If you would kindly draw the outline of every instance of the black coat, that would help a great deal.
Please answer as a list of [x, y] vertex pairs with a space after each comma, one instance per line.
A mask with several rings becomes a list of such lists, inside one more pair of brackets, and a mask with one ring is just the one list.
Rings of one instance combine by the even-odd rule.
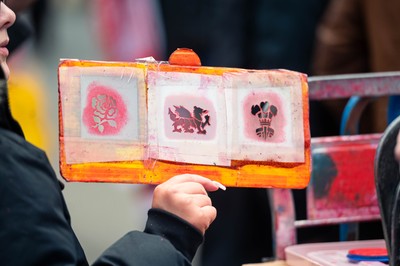
[[[13, 120], [9, 111], [5, 82], [0, 79], [0, 265], [36, 265], [88, 265], [87, 261], [83, 250], [71, 226], [69, 213], [62, 192], [63, 185], [57, 178], [44, 152], [26, 141], [18, 124]], [[93, 265], [100, 265], [190, 265], [196, 251], [203, 239], [202, 234], [189, 224], [180, 218], [159, 209], [151, 209], [148, 214], [148, 220], [144, 232], [133, 231], [128, 233], [106, 250]]]

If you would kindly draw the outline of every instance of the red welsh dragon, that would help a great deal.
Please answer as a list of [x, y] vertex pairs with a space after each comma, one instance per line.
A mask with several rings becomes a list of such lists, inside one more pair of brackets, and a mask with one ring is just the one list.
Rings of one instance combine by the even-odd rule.
[[178, 132], [193, 133], [196, 129], [198, 134], [206, 134], [207, 131], [204, 129], [206, 125], [210, 125], [210, 116], [208, 115], [208, 111], [196, 106], [193, 107], [193, 114], [183, 106], [175, 106], [174, 104], [175, 111], [173, 112], [170, 107], [168, 113], [170, 118], [173, 122], [172, 126], [174, 127], [173, 132]]

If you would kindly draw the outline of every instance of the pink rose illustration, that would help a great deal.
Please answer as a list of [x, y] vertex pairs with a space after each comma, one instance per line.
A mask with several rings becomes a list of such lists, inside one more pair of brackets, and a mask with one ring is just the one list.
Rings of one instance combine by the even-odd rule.
[[125, 103], [119, 93], [112, 89], [95, 83], [91, 83], [88, 88], [87, 102], [83, 112], [83, 122], [90, 133], [98, 135], [114, 135], [120, 132], [120, 131], [127, 122], [127, 115]]

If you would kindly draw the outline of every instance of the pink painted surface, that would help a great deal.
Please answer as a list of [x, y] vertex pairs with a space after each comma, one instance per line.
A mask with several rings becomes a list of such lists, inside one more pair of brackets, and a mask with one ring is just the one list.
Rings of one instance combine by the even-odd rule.
[[[283, 107], [283, 102], [280, 96], [275, 93], [259, 93], [255, 94], [253, 93], [248, 95], [244, 102], [242, 107], [243, 109], [245, 125], [245, 136], [250, 139], [262, 142], [271, 142], [276, 143], [283, 142], [287, 139], [284, 132], [284, 128], [286, 125], [286, 119]], [[257, 130], [262, 130], [271, 133], [266, 136], [257, 133]], [[276, 112], [271, 112], [271, 106], [275, 108]], [[254, 109], [255, 114], [251, 114]]]
[[399, 94], [400, 88], [400, 72], [379, 72], [377, 73], [369, 73], [351, 74], [337, 75], [321, 76], [309, 77], [309, 96], [311, 100], [331, 99], [340, 98], [346, 98], [354, 96], [377, 96], [395, 94]]
[[126, 125], [128, 119], [126, 106], [120, 94], [113, 89], [109, 87], [93, 82], [89, 85], [87, 99], [85, 107], [83, 111], [83, 118], [82, 116], [83, 123], [86, 127], [89, 133], [96, 135], [115, 135], [119, 133], [122, 128]]
[[284, 251], [285, 247], [293, 245], [296, 243], [296, 230], [294, 226], [295, 218], [295, 210], [294, 203], [291, 190], [283, 189], [270, 189], [269, 193], [272, 199], [273, 205], [273, 214], [275, 235], [274, 240], [275, 252], [275, 256], [279, 259], [284, 259], [285, 255]]

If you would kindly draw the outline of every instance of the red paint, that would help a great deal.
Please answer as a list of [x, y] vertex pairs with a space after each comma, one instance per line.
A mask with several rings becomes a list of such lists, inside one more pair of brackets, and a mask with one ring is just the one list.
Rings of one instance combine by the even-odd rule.
[[379, 135], [374, 135], [334, 137], [318, 138], [318, 142], [315, 140], [312, 146], [313, 152], [329, 154], [337, 170], [337, 174], [334, 178], [325, 197], [316, 200], [313, 196], [308, 197], [308, 209], [309, 215], [315, 219], [322, 219], [334, 216], [348, 216], [351, 212], [354, 215], [370, 215], [379, 214], [379, 211], [375, 187], [374, 174], [374, 160], [377, 144], [379, 140]]
[[[342, 200], [350, 204], [370, 206], [371, 196], [375, 194], [374, 171], [374, 165], [375, 149], [354, 150], [349, 147], [348, 150], [344, 150], [341, 152], [332, 153], [332, 158], [335, 162], [338, 168], [338, 175], [331, 187], [329, 194], [330, 197], [337, 200]], [[376, 201], [375, 197], [374, 201]]]
[[[188, 140], [194, 140], [192, 139], [201, 140], [209, 140], [214, 139], [216, 135], [217, 123], [217, 115], [214, 107], [211, 101], [204, 97], [180, 96], [174, 95], [166, 97], [164, 104], [164, 130], [166, 136], [171, 139]], [[201, 118], [201, 122], [206, 122], [205, 115], [209, 116], [209, 126], [208, 124], [204, 126], [205, 132], [200, 134], [199, 131], [194, 125], [189, 127], [194, 132], [185, 132], [181, 126], [176, 127], [183, 130], [180, 132], [176, 131], [174, 125], [175, 121], [169, 116], [170, 110], [175, 114], [176, 107], [182, 106], [187, 109], [191, 114], [193, 118], [194, 114], [194, 110], [195, 106], [207, 111], [207, 112], [203, 114]]]
[[[245, 128], [244, 133], [246, 138], [262, 142], [270, 142], [277, 143], [284, 142], [286, 138], [284, 128], [286, 125], [286, 114], [283, 108], [283, 102], [281, 98], [277, 93], [269, 92], [258, 92], [249, 94], [244, 101], [242, 106], [244, 117], [245, 124]], [[265, 138], [265, 139], [256, 134], [256, 130], [262, 128], [259, 117], [251, 113], [252, 107], [266, 101], [271, 105], [274, 105], [277, 109], [277, 114], [273, 116], [271, 121], [270, 128], [273, 129], [273, 135]]]
[[387, 249], [385, 248], [361, 248], [357, 249], [353, 249], [348, 251], [348, 254], [354, 255], [365, 256], [387, 256], [388, 254]]
[[82, 120], [89, 133], [96, 135], [117, 135], [127, 123], [127, 108], [121, 96], [115, 89], [93, 82], [88, 87], [88, 93], [85, 107], [83, 111], [83, 115]]

